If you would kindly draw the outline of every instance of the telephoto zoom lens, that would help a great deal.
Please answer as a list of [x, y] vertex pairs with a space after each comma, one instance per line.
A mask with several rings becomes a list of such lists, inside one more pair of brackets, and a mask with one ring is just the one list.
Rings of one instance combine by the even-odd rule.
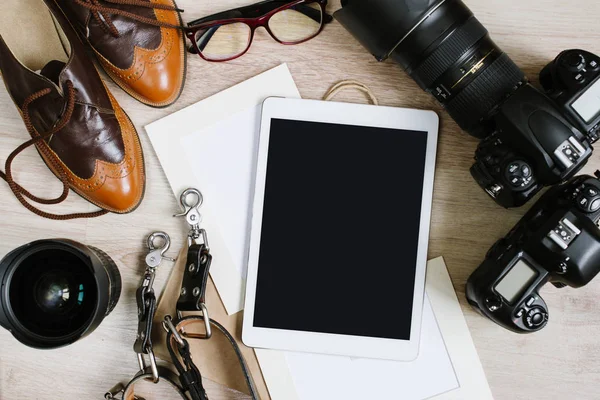
[[461, 0], [342, 0], [343, 9], [334, 15], [358, 40], [380, 60], [390, 58], [399, 63], [422, 88], [436, 97], [462, 129], [481, 139], [490, 133], [485, 124], [497, 106], [526, 81], [524, 74], [516, 65], [491, 39], [488, 32]]
[[0, 263], [0, 325], [12, 332], [15, 338], [24, 344], [34, 348], [51, 349], [71, 344], [93, 332], [107, 315], [113, 310], [119, 300], [121, 289], [121, 278], [118, 268], [111, 258], [99, 249], [64, 239], [35, 241], [10, 252]]

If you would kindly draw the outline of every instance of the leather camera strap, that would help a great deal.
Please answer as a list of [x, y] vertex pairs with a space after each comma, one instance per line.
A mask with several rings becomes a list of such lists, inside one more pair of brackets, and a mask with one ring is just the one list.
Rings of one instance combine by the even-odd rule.
[[[204, 302], [212, 258], [207, 242], [201, 244], [193, 243], [189, 246], [180, 295], [177, 305], [178, 321], [174, 323], [171, 316], [166, 316], [163, 325], [168, 332], [167, 337], [167, 346], [172, 362], [177, 370], [177, 374], [166, 368], [156, 367], [154, 362], [154, 370], [150, 367], [142, 369], [126, 386], [118, 385], [106, 394], [105, 399], [114, 400], [118, 399], [117, 395], [122, 394], [121, 400], [153, 400], [140, 397], [135, 395], [135, 384], [143, 380], [153, 381], [157, 383], [164, 381], [183, 399], [200, 400], [209, 400], [203, 385], [201, 372], [193, 362], [190, 350], [189, 339], [208, 340], [212, 337], [212, 328], [216, 329], [224, 335], [236, 354], [252, 399], [258, 400], [259, 396], [247, 364], [239, 346], [234, 338], [226, 328], [209, 317], [208, 310]], [[151, 303], [155, 298], [151, 289], [153, 280], [152, 276], [146, 276], [138, 294], [138, 307], [140, 311], [139, 332], [150, 332], [152, 318], [147, 318], [145, 314], [153, 314], [154, 308]], [[135, 346], [137, 353], [145, 353], [144, 348], [151, 349], [151, 343], [144, 334], [138, 334], [138, 339]], [[193, 325], [204, 325], [204, 333], [193, 333], [188, 329]], [[200, 311], [202, 315], [185, 317], [181, 316], [181, 311]], [[150, 295], [150, 299], [145, 299], [145, 295]], [[150, 344], [145, 348], [144, 344]]]
[[[239, 362], [251, 396], [253, 400], [259, 399], [255, 384], [241, 350], [233, 336], [220, 324], [209, 317], [205, 301], [206, 288], [209, 278], [209, 272], [212, 259], [206, 238], [206, 232], [198, 229], [197, 235], [191, 236], [177, 309], [178, 322], [174, 323], [171, 316], [166, 315], [163, 326], [167, 332], [167, 348], [177, 372], [175, 373], [167, 368], [157, 367], [150, 338], [153, 316], [156, 309], [153, 287], [155, 270], [170, 242], [167, 235], [161, 232], [150, 235], [149, 246], [152, 251], [146, 258], [148, 266], [142, 285], [137, 291], [139, 320], [138, 335], [134, 348], [140, 362], [140, 371], [126, 386], [119, 384], [104, 395], [106, 400], [119, 400], [156, 400], [143, 398], [135, 395], [135, 384], [143, 380], [151, 381], [158, 384], [164, 381], [183, 399], [200, 400], [209, 400], [202, 382], [202, 375], [192, 359], [188, 339], [210, 340], [213, 327], [223, 334], [233, 349]], [[154, 238], [159, 236], [166, 240], [166, 248], [155, 250], [152, 244]], [[182, 317], [182, 311], [200, 311], [202, 315]], [[205, 326], [203, 333], [192, 333], [191, 325]], [[143, 358], [145, 354], [150, 356], [151, 366], [146, 368]], [[204, 240], [202, 244], [195, 243], [201, 236]]]
[[188, 250], [187, 259], [182, 281], [182, 289], [177, 304], [177, 311], [181, 312], [186, 311], [201, 311], [201, 305], [205, 304], [205, 297], [212, 257], [206, 244], [192, 244]]
[[[167, 340], [167, 347], [173, 363], [178, 371], [181, 386], [190, 396], [194, 400], [209, 400], [202, 383], [202, 377], [200, 371], [192, 361], [188, 339], [210, 340], [213, 327], [220, 331], [225, 337], [234, 350], [240, 365], [250, 393], [253, 399], [258, 399], [257, 391], [246, 362], [237, 343], [231, 334], [220, 324], [209, 317], [205, 301], [206, 288], [209, 280], [209, 272], [212, 260], [207, 242], [200, 244], [194, 243], [189, 247], [182, 282], [182, 287], [177, 305], [177, 311], [180, 318], [174, 326], [169, 316], [165, 318], [165, 324], [169, 329]], [[190, 333], [188, 327], [199, 324], [204, 326], [204, 333]], [[201, 311], [203, 315], [195, 316], [181, 317], [181, 311]]]
[[[153, 373], [149, 367], [148, 369], [141, 371], [125, 386], [119, 384], [105, 394], [105, 399], [117, 399], [116, 395], [122, 393], [121, 400], [149, 400], [136, 395], [135, 394], [135, 385], [146, 381], [153, 381]], [[178, 379], [177, 375], [167, 368], [162, 367], [158, 367], [158, 372], [160, 377], [160, 381], [157, 384], [169, 386], [172, 392], [177, 394], [179, 396], [173, 398], [173, 400], [180, 397], [185, 400], [189, 400], [178, 384]]]
[[[202, 384], [200, 371], [196, 367], [191, 360], [189, 345], [184, 338], [184, 344], [180, 345], [175, 338], [173, 333], [169, 332], [167, 339], [167, 346], [173, 362], [179, 373], [179, 378], [184, 390], [188, 391], [193, 400], [209, 400]], [[242, 370], [244, 377], [252, 399], [257, 400], [259, 399], [258, 393], [246, 362], [238, 345], [230, 333], [219, 323], [211, 319], [209, 322], [212, 327], [218, 329], [225, 337], [234, 350]], [[185, 328], [190, 325], [205, 321], [204, 316], [190, 316], [184, 318], [179, 321], [176, 327], [178, 331], [185, 332]], [[188, 337], [193, 338], [193, 334], [189, 334]]]

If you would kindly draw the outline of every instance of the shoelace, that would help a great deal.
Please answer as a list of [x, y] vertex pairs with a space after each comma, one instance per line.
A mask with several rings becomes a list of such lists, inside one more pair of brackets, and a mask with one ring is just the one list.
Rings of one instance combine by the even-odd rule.
[[23, 117], [26, 127], [32, 138], [19, 146], [10, 154], [5, 163], [5, 172], [0, 171], [0, 177], [7, 182], [12, 192], [22, 205], [32, 212], [42, 217], [54, 220], [68, 220], [82, 218], [92, 218], [102, 216], [109, 212], [104, 210], [88, 213], [77, 213], [62, 215], [53, 214], [45, 212], [30, 204], [26, 199], [27, 198], [39, 204], [50, 205], [61, 203], [66, 199], [70, 191], [69, 187], [68, 178], [65, 171], [57, 163], [47, 147], [43, 146], [38, 147], [39, 151], [44, 154], [57, 172], [63, 185], [63, 192], [59, 197], [52, 199], [45, 199], [34, 195], [14, 181], [12, 170], [12, 164], [14, 160], [22, 151], [47, 139], [58, 132], [65, 127], [70, 120], [74, 111], [75, 99], [75, 90], [71, 81], [67, 81], [67, 105], [66, 110], [61, 118], [52, 130], [40, 135], [36, 130], [31, 121], [29, 111], [29, 106], [37, 100], [51, 93], [51, 89], [44, 89], [34, 93], [26, 98], [22, 106]]
[[159, 27], [178, 29], [182, 29], [180, 25], [175, 25], [145, 17], [136, 14], [131, 12], [100, 4], [102, 2], [120, 5], [128, 5], [146, 8], [157, 9], [169, 11], [184, 12], [182, 10], [172, 6], [140, 0], [72, 0], [77, 4], [90, 10], [94, 19], [110, 34], [118, 38], [120, 35], [109, 14], [119, 15], [142, 23]]

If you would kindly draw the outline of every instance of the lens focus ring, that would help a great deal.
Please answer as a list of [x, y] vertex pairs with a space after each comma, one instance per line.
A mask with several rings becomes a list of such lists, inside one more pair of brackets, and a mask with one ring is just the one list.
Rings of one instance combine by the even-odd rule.
[[502, 103], [502, 100], [515, 89], [516, 84], [523, 81], [525, 78], [524, 74], [506, 54], [501, 54], [489, 67], [484, 70], [467, 86], [453, 99], [445, 106], [450, 115], [459, 125], [463, 129], [467, 131], [471, 131], [478, 125], [481, 118], [485, 118], [494, 107]]
[[122, 286], [122, 281], [120, 271], [115, 263], [104, 251], [92, 246], [87, 246], [93, 251], [100, 261], [106, 272], [110, 282], [109, 291], [109, 304], [105, 315], [109, 315], [113, 310], [117, 304], [121, 294]]
[[431, 87], [438, 78], [443, 74], [465, 54], [481, 39], [487, 36], [488, 32], [484, 26], [475, 18], [471, 17], [465, 24], [460, 26], [441, 43], [429, 57], [410, 73], [411, 77], [425, 90]]

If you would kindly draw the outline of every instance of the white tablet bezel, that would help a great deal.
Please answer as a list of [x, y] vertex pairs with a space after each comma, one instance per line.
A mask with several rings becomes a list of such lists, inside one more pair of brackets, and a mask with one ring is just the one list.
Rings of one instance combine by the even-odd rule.
[[[405, 361], [413, 360], [418, 356], [424, 294], [426, 269], [439, 124], [439, 117], [432, 111], [307, 100], [275, 98], [268, 98], [263, 104], [260, 137], [258, 147], [257, 165], [249, 248], [248, 269], [245, 298], [245, 308], [242, 333], [242, 341], [250, 347], [342, 355], [365, 358], [372, 358]], [[253, 327], [256, 289], [268, 155], [271, 124], [271, 119], [280, 119], [397, 129], [427, 132], [427, 143], [418, 245], [410, 340], [388, 339], [265, 328]], [[356, 324], [376, 324], [366, 315], [357, 315]], [[407, 171], [398, 171], [399, 177]], [[354, 301], [360, 301], [359, 295]]]

